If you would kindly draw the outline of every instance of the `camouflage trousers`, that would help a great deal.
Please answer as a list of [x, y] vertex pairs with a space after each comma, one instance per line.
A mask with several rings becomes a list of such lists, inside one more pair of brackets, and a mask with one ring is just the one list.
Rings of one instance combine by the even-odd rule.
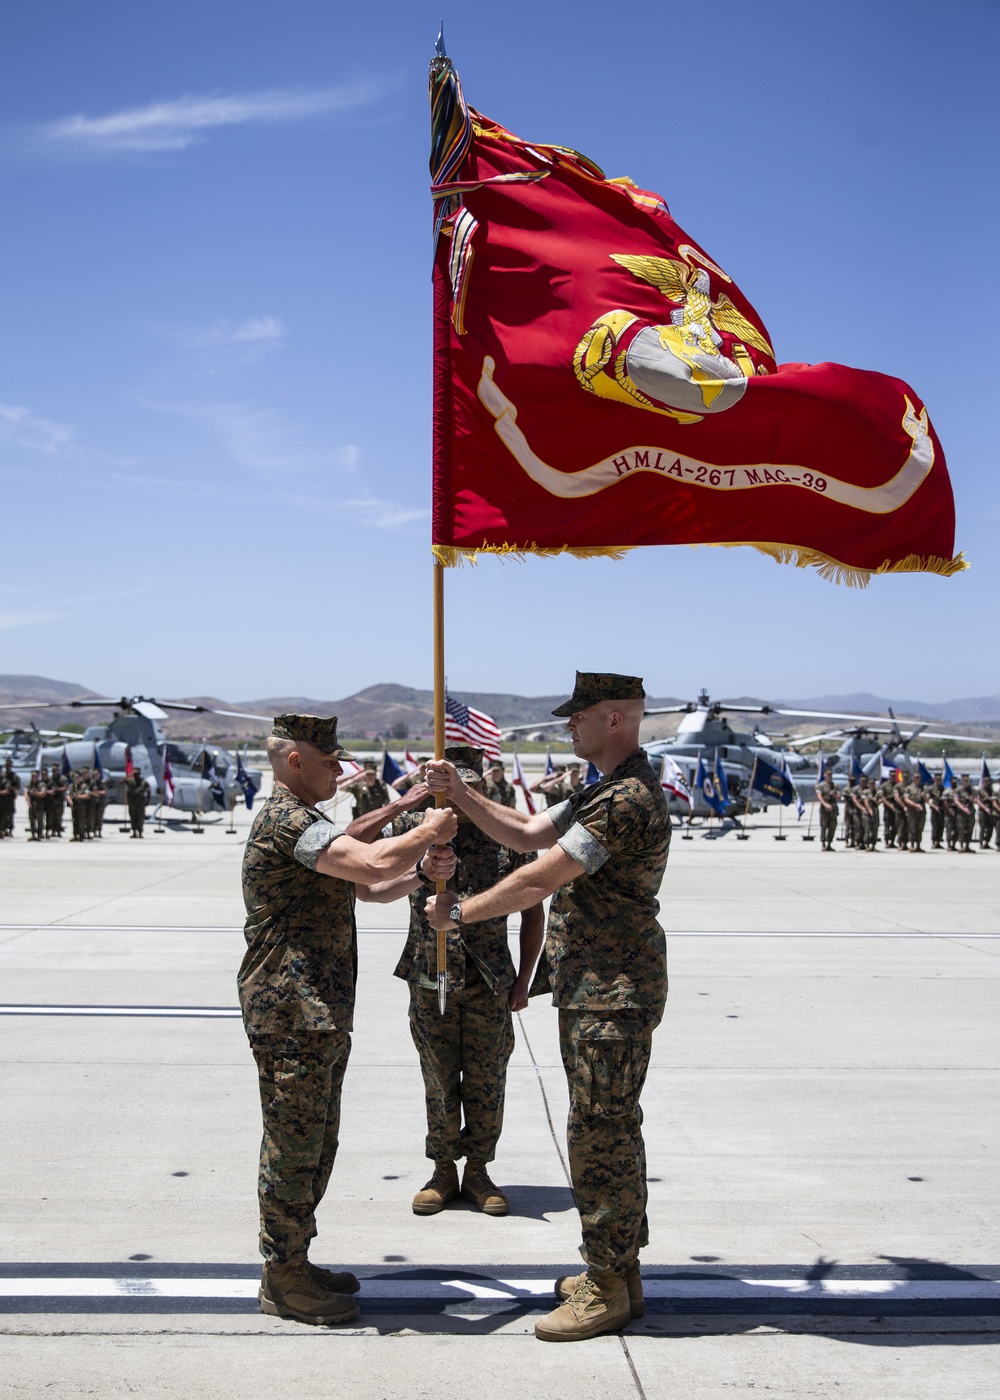
[[418, 1054], [424, 1085], [427, 1123], [426, 1156], [435, 1161], [456, 1160], [465, 1157], [488, 1162], [493, 1160], [503, 1123], [507, 1066], [514, 1047], [514, 1035], [507, 994], [501, 990], [495, 996], [480, 976], [474, 974], [463, 989], [449, 992], [444, 1016], [439, 1015], [436, 992], [411, 983], [409, 1018], [411, 1033]]
[[337, 1152], [342, 1084], [351, 1048], [351, 1034], [335, 1032], [304, 1033], [298, 1036], [251, 1036], [250, 1042], [258, 1070], [263, 1127], [259, 1167], [260, 1253], [273, 1264], [304, 1261], [310, 1241], [316, 1236], [315, 1211], [325, 1193]]
[[819, 818], [821, 843], [825, 846], [832, 845], [836, 835], [837, 823], [837, 814], [835, 810], [829, 810], [821, 806]]
[[142, 836], [145, 820], [145, 803], [138, 803], [128, 802], [128, 813], [132, 834]]
[[590, 1267], [623, 1276], [648, 1242], [646, 1166], [640, 1099], [650, 1060], [652, 1032], [658, 1019], [641, 1012], [602, 1015], [559, 1009], [560, 1048], [568, 1082], [570, 1103], [567, 1131], [570, 1174], [582, 1228], [581, 1254]]
[[984, 848], [989, 847], [994, 828], [995, 819], [992, 814], [983, 812], [980, 810], [978, 814], [978, 830], [980, 846]]
[[908, 808], [907, 817], [908, 834], [911, 849], [916, 849], [921, 846], [926, 816], [925, 811], [916, 811]]
[[930, 808], [931, 839], [933, 847], [940, 847], [944, 831], [945, 819], [944, 813], [939, 809]]

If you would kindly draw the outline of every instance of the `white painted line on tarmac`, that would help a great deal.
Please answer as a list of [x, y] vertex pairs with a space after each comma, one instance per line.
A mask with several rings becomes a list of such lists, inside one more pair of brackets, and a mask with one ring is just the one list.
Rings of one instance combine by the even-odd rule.
[[101, 1006], [27, 1004], [0, 1004], [0, 1015], [17, 1016], [87, 1016], [112, 1017], [234, 1018], [238, 1018], [242, 1015], [239, 1007], [194, 1007], [172, 1006], [151, 1007], [133, 1006]]
[[[797, 1278], [716, 1277], [655, 1279], [644, 1280], [645, 1299], [682, 1302], [827, 1301], [959, 1302], [978, 1301], [1000, 1302], [1000, 1279], [922, 1280], [826, 1278], [819, 1281]], [[112, 1277], [0, 1277], [0, 1298], [131, 1298], [256, 1300], [258, 1278]], [[476, 1301], [495, 1303], [553, 1299], [555, 1278], [490, 1278], [488, 1282], [469, 1279], [393, 1278], [362, 1278], [362, 1301], [429, 1303]]]
[[[948, 931], [905, 931], [771, 930], [671, 930], [666, 931], [667, 938], [768, 938], [871, 939], [952, 939], [956, 938], [999, 939], [1000, 932], [952, 930]], [[243, 934], [243, 926], [60, 924], [0, 924], [0, 934], [12, 932], [164, 933]], [[389, 934], [405, 936], [406, 927], [362, 927], [358, 927], [358, 934]]]

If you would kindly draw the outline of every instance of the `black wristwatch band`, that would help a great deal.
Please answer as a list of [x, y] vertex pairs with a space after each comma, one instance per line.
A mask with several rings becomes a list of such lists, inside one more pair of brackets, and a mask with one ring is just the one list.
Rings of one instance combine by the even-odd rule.
[[415, 868], [418, 879], [425, 884], [431, 884], [435, 882], [422, 871], [422, 858], [417, 863]]

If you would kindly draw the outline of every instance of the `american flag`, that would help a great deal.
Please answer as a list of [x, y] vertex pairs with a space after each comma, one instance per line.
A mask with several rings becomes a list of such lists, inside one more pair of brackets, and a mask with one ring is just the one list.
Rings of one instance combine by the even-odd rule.
[[497, 725], [491, 717], [464, 704], [450, 696], [446, 696], [445, 707], [445, 737], [448, 744], [466, 744], [483, 749], [488, 758], [500, 758], [500, 733]]

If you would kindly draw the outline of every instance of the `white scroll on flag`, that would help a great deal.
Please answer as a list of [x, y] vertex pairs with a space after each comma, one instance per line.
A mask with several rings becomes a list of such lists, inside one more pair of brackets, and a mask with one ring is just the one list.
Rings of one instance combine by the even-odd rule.
[[535, 815], [537, 811], [533, 796], [523, 774], [519, 756], [515, 753], [513, 757], [513, 784], [520, 787], [524, 795], [526, 807], [530, 815]]
[[660, 779], [661, 787], [668, 793], [687, 803], [690, 809], [693, 805], [693, 800], [690, 786], [682, 771], [675, 760], [663, 754]]

